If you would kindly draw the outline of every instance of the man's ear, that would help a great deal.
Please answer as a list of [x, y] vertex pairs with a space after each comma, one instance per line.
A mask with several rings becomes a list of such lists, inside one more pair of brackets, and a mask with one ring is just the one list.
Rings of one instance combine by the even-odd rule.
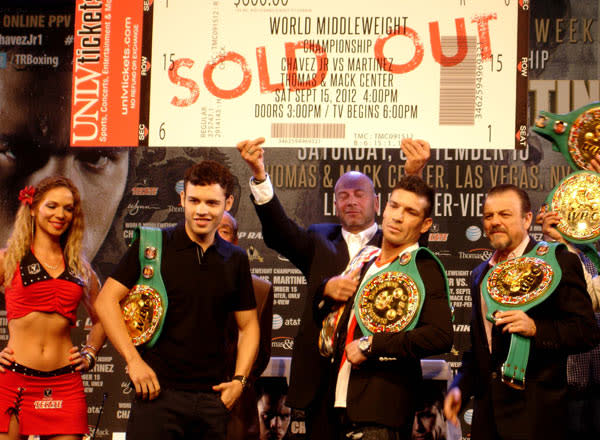
[[431, 227], [433, 223], [432, 218], [430, 217], [425, 219], [421, 227], [421, 231], [420, 229], [421, 234], [422, 234], [428, 231]]
[[230, 210], [233, 205], [234, 199], [233, 195], [229, 195], [226, 200], [225, 203], [225, 210], [228, 211]]

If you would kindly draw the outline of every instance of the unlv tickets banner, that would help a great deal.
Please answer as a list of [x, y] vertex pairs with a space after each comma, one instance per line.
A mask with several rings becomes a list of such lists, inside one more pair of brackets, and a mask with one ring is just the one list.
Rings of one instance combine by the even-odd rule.
[[239, 0], [217, 1], [177, 0], [128, 0], [77, 0], [76, 12], [71, 131], [71, 146], [233, 146], [243, 137], [266, 136], [268, 145], [283, 147], [304, 143], [324, 147], [398, 147], [402, 137], [427, 138], [434, 147], [459, 148], [510, 148], [526, 146], [527, 130], [526, 120], [528, 0], [502, 0], [468, 1], [428, 0], [425, 9], [423, 2], [316, 0]]

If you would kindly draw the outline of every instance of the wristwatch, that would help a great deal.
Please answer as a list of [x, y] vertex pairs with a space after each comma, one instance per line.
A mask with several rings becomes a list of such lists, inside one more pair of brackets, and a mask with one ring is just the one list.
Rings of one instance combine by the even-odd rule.
[[359, 339], [358, 346], [362, 353], [367, 357], [370, 353], [372, 344], [369, 338], [369, 336], [364, 336]]
[[248, 383], [248, 378], [247, 376], [239, 375], [235, 375], [234, 377], [233, 375], [232, 381], [235, 380], [237, 380], [241, 382], [243, 389], [245, 389]]

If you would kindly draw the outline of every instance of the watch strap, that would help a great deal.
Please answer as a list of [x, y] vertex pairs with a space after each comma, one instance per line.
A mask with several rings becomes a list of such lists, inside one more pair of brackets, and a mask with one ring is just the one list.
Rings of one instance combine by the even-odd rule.
[[248, 383], [248, 377], [243, 375], [236, 375], [232, 377], [232, 381], [237, 380], [241, 382], [242, 386], [245, 389], [247, 387]]

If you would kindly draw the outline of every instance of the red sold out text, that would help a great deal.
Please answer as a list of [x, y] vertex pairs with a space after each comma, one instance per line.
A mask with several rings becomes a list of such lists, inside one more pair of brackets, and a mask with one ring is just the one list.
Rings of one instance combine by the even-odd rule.
[[[383, 70], [396, 74], [403, 74], [413, 71], [419, 67], [425, 55], [425, 49], [418, 32], [407, 26], [402, 26], [384, 36], [377, 39], [373, 48], [373, 55]], [[307, 40], [300, 42], [290, 42], [284, 43], [285, 57], [287, 65], [286, 74], [286, 82], [290, 91], [305, 90], [318, 87], [326, 77], [329, 65], [326, 51], [320, 46]], [[203, 82], [207, 91], [217, 98], [226, 99], [234, 99], [244, 94], [249, 88], [252, 82], [252, 73], [248, 62], [244, 56], [235, 52], [229, 52], [206, 64], [203, 71]], [[439, 21], [429, 22], [429, 31], [431, 55], [436, 62], [443, 66], [453, 66], [462, 62], [468, 53], [465, 18], [455, 18], [457, 49], [455, 54], [443, 54], [439, 26]], [[188, 57], [171, 60], [168, 74], [169, 80], [174, 84], [188, 89], [188, 96], [182, 97], [174, 96], [170, 101], [173, 106], [186, 107], [195, 103], [200, 95], [200, 88], [197, 82], [184, 76], [181, 71], [185, 68], [190, 69], [196, 64]], [[268, 69], [266, 48], [263, 46], [256, 49], [256, 65], [260, 90], [261, 94], [285, 89], [285, 82], [273, 83]], [[489, 22], [498, 18], [496, 13], [472, 16], [471, 23], [476, 24], [482, 61], [491, 59], [491, 44]], [[411, 59], [404, 63], [390, 63], [385, 61], [384, 50], [387, 43], [394, 38], [407, 38], [414, 47], [414, 53]], [[224, 63], [230, 63], [227, 67], [240, 69], [242, 78], [238, 85], [231, 89], [220, 88], [213, 79], [213, 72]], [[296, 51], [312, 52], [316, 60], [316, 71], [310, 80], [298, 75]], [[393, 60], [402, 58], [394, 55]]]

